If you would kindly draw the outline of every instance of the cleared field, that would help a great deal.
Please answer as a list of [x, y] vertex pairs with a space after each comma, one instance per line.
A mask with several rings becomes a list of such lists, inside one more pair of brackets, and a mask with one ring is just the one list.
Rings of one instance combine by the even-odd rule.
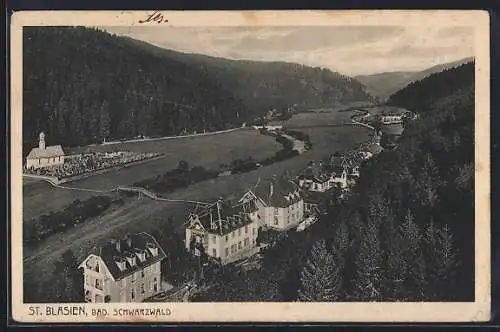
[[292, 128], [297, 127], [313, 126], [333, 124], [347, 124], [351, 122], [350, 116], [355, 113], [351, 112], [341, 112], [348, 107], [344, 106], [341, 107], [313, 109], [306, 112], [295, 114], [292, 118], [285, 121], [271, 122], [270, 124], [281, 125]]
[[[196, 207], [192, 204], [180, 204], [154, 201], [146, 198], [139, 200], [135, 198], [129, 198], [121, 208], [113, 208], [102, 216], [68, 231], [63, 235], [54, 235], [42, 243], [37, 248], [25, 251], [24, 269], [26, 280], [46, 280], [53, 268], [54, 261], [58, 259], [65, 250], [71, 249], [79, 260], [83, 259], [90, 248], [97, 245], [115, 235], [121, 235], [126, 232], [149, 231], [159, 226], [166, 226], [169, 217], [173, 217], [174, 228], [179, 235], [183, 234], [183, 225], [186, 214]], [[264, 181], [269, 179], [275, 174], [282, 174], [285, 170], [291, 175], [295, 174], [306, 165], [307, 161], [313, 159], [323, 158], [338, 150], [343, 150], [365, 141], [370, 136], [370, 131], [362, 127], [337, 127], [335, 128], [312, 128], [307, 130], [313, 143], [313, 149], [293, 158], [261, 168], [247, 173], [218, 178], [193, 185], [187, 188], [178, 190], [166, 196], [178, 199], [205, 201], [210, 201], [219, 197], [235, 198], [259, 180]], [[60, 193], [67, 194], [72, 191], [65, 190]]]
[[[70, 150], [70, 153], [77, 153], [87, 151], [108, 151], [127, 150], [137, 152], [165, 152], [167, 156], [163, 158], [109, 172], [73, 182], [63, 184], [68, 187], [107, 190], [120, 185], [128, 185], [166, 172], [176, 167], [181, 160], [187, 161], [190, 165], [202, 166], [206, 168], [217, 168], [222, 163], [229, 163], [236, 158], [245, 159], [251, 156], [255, 160], [262, 159], [271, 156], [282, 147], [272, 137], [261, 135], [256, 130], [246, 129], [217, 135], [183, 138], [158, 141], [148, 141], [88, 147]], [[98, 194], [88, 192], [67, 190], [52, 187], [46, 182], [34, 182], [30, 179], [23, 179], [23, 219], [28, 220], [52, 210], [58, 210], [78, 198], [82, 200]]]

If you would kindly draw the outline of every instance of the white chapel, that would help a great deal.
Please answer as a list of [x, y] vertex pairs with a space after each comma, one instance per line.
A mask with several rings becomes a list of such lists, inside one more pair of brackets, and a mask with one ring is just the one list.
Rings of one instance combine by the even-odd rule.
[[31, 150], [26, 159], [26, 167], [29, 169], [34, 169], [48, 167], [63, 164], [65, 155], [61, 145], [47, 146], [45, 142], [45, 135], [42, 131], [39, 136], [39, 146]]

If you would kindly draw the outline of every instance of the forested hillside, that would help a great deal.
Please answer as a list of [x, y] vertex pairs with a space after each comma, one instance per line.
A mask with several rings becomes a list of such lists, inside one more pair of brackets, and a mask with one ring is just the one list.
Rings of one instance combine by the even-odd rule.
[[372, 95], [378, 98], [382, 101], [386, 101], [391, 95], [404, 88], [413, 82], [417, 82], [433, 74], [441, 72], [449, 69], [456, 68], [466, 63], [473, 61], [472, 57], [437, 65], [421, 71], [411, 72], [389, 72], [370, 75], [365, 75], [355, 76], [356, 79], [366, 86], [366, 90]]
[[24, 32], [24, 83], [23, 138], [25, 151], [35, 143], [40, 130], [46, 131], [49, 144], [80, 145], [114, 139], [135, 137], [140, 135], [149, 136], [177, 135], [185, 130], [189, 132], [211, 131], [237, 126], [267, 112], [271, 108], [280, 108], [293, 104], [317, 106], [337, 102], [364, 101], [370, 99], [360, 83], [348, 77], [323, 69], [313, 68], [295, 64], [236, 61], [179, 53], [158, 48], [148, 44], [121, 37], [114, 36], [100, 30], [78, 27], [25, 27]]
[[347, 199], [336, 205], [331, 205], [327, 216], [304, 233], [290, 233], [278, 247], [270, 249], [264, 253], [262, 270], [249, 272], [237, 271], [224, 272], [232, 278], [222, 277], [215, 294], [206, 294], [205, 298], [219, 300], [288, 301], [333, 301], [337, 300], [360, 301], [474, 301], [474, 67], [472, 63], [430, 77], [410, 86], [391, 98], [394, 104], [420, 113], [420, 119], [409, 123], [396, 150], [383, 152], [362, 167], [360, 180]]

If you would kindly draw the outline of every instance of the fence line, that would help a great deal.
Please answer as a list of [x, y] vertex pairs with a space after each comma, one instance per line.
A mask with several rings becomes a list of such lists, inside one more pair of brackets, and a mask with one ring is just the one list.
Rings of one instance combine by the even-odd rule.
[[161, 197], [154, 193], [144, 188], [139, 187], [135, 187], [119, 186], [109, 189], [105, 190], [92, 189], [86, 188], [79, 188], [64, 186], [54, 182], [50, 179], [46, 178], [37, 178], [47, 182], [54, 187], [62, 189], [70, 190], [83, 191], [97, 193], [109, 193], [122, 191], [123, 192], [135, 192], [139, 194], [142, 194], [154, 200], [175, 203], [186, 203], [202, 205], [208, 205], [212, 203], [202, 202], [192, 200], [172, 199]]

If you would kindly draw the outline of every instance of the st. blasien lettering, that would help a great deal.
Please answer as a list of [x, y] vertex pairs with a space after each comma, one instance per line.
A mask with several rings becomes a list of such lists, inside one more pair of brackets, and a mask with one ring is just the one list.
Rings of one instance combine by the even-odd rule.
[[[429, 33], [401, 26], [393, 49], [373, 50], [373, 37], [382, 42], [395, 32], [387, 27], [337, 26], [290, 28], [267, 27], [265, 33], [252, 27], [221, 27], [207, 33], [203, 28], [178, 29], [155, 23], [154, 34], [138, 28], [117, 29], [109, 27], [24, 27], [23, 32], [23, 270], [25, 303], [54, 303], [46, 315], [83, 315], [83, 308], [66, 304], [99, 304], [109, 316], [168, 316], [173, 314], [161, 304], [176, 302], [411, 302], [474, 301], [474, 223], [475, 171], [474, 156], [475, 62], [469, 37], [436, 27]], [[442, 47], [455, 38], [462, 40], [453, 51]], [[417, 44], [435, 36], [445, 39], [422, 45]], [[149, 309], [129, 304], [150, 302]], [[414, 41], [411, 47], [404, 40]]]

